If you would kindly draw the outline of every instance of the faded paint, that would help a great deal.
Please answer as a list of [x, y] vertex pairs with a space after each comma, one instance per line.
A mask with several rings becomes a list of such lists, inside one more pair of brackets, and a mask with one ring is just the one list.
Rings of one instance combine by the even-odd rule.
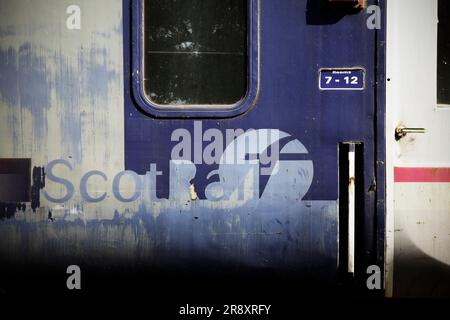
[[[0, 76], [0, 158], [31, 158], [34, 166], [39, 167], [54, 159], [68, 159], [78, 168], [68, 175], [69, 180], [79, 181], [83, 172], [97, 168], [111, 175], [123, 169], [123, 65], [122, 36], [122, 1], [77, 1], [83, 11], [83, 30], [69, 30], [65, 27], [66, 9], [70, 2], [53, 0], [33, 1], [0, 1]], [[112, 213], [96, 212], [92, 218], [112, 218]], [[53, 204], [47, 203], [41, 196], [41, 205], [52, 208]], [[111, 210], [115, 205], [105, 206], [104, 212]], [[69, 206], [77, 207], [76, 201]], [[35, 209], [35, 203], [28, 210]], [[55, 188], [49, 185], [50, 192]]]
[[[2, 114], [6, 113], [9, 117], [1, 119], [9, 130], [2, 131], [2, 144], [10, 147], [1, 149], [3, 157], [25, 155], [42, 165], [49, 159], [72, 157], [75, 161], [86, 163], [82, 158], [90, 162], [96, 156], [103, 154], [103, 164], [110, 162], [108, 151], [101, 147], [100, 139], [110, 135], [114, 138], [120, 138], [115, 129], [123, 123], [120, 113], [121, 108], [120, 101], [123, 100], [121, 29], [117, 25], [121, 26], [121, 2], [103, 1], [97, 2], [79, 1], [85, 10], [86, 22], [82, 31], [70, 33], [62, 24], [65, 17], [66, 1], [42, 1], [38, 2], [24, 1], [1, 1], [0, 14], [1, 23], [16, 30], [14, 36], [2, 36], [0, 44], [2, 73], [0, 89]], [[108, 9], [99, 11], [94, 9], [98, 5]], [[88, 18], [95, 14], [95, 19]], [[119, 144], [121, 139], [114, 139]]]
[[[288, 204], [279, 211], [267, 201], [263, 201], [256, 211], [249, 211], [245, 208], [234, 210], [217, 210], [213, 212], [194, 207], [184, 213], [174, 209], [168, 210], [156, 217], [149, 215], [145, 207], [140, 208], [129, 218], [116, 212], [113, 220], [98, 220], [84, 221], [79, 218], [69, 222], [58, 219], [50, 223], [43, 209], [40, 217], [28, 221], [25, 216], [4, 222], [1, 226], [2, 235], [8, 244], [0, 246], [2, 256], [13, 261], [21, 261], [23, 256], [55, 261], [67, 259], [82, 259], [88, 257], [94, 261], [146, 261], [152, 264], [176, 263], [194, 254], [214, 256], [219, 259], [241, 263], [248, 266], [273, 267], [296, 263], [306, 267], [317, 267], [326, 268], [328, 263], [335, 258], [328, 253], [337, 251], [336, 244], [328, 235], [335, 232], [337, 226], [335, 218], [336, 204], [324, 202], [305, 203], [294, 206]], [[21, 256], [17, 256], [18, 249], [22, 252]]]
[[[106, 263], [117, 260], [134, 261], [142, 260], [162, 263], [197, 254], [249, 265], [288, 268], [292, 265], [328, 270], [334, 276], [337, 262], [337, 200], [332, 197], [323, 197], [322, 201], [303, 200], [314, 178], [313, 160], [279, 162], [278, 174], [269, 177], [268, 186], [259, 200], [257, 167], [240, 171], [223, 166], [219, 171], [227, 192], [232, 189], [229, 179], [244, 179], [244, 194], [232, 193], [228, 200], [210, 201], [199, 199], [191, 181], [195, 174], [195, 166], [191, 163], [170, 162], [170, 198], [155, 201], [143, 194], [137, 201], [125, 203], [113, 198], [112, 177], [124, 170], [124, 95], [122, 22], [122, 0], [77, 0], [82, 12], [82, 30], [68, 30], [65, 26], [68, 1], [51, 0], [33, 1], [22, 0], [14, 1], [0, 0], [0, 95], [0, 157], [30, 157], [37, 172], [33, 192], [35, 202], [19, 210], [5, 209], [9, 218], [0, 223], [0, 232], [4, 240], [0, 245], [0, 255], [14, 261], [35, 257], [48, 261], [65, 258], [94, 260]], [[62, 185], [46, 181], [40, 168], [55, 159], [67, 160], [74, 169], [58, 166], [56, 173], [74, 183], [76, 193], [70, 201], [60, 204], [50, 202], [43, 196], [42, 188], [45, 181], [45, 191], [60, 198], [67, 192]], [[79, 191], [79, 183], [84, 174], [92, 170], [102, 171], [110, 179], [106, 182], [93, 177], [88, 184], [89, 193], [95, 198], [107, 191], [107, 197], [99, 204], [84, 202]], [[311, 118], [317, 124], [309, 129], [317, 144], [336, 139], [337, 131], [359, 127], [346, 123], [316, 135], [311, 131], [326, 123], [316, 120], [312, 111], [305, 111], [300, 120]], [[284, 88], [295, 81], [294, 75], [298, 62], [293, 63], [286, 50], [281, 52], [292, 65], [270, 65], [275, 69], [281, 66], [286, 76], [275, 83], [272, 99], [280, 99]], [[123, 197], [130, 197], [136, 189], [132, 180], [125, 177], [118, 190]], [[306, 148], [297, 140], [292, 140], [281, 152], [307, 154]], [[343, 25], [337, 34], [339, 41], [348, 41], [348, 25]], [[139, 136], [149, 132], [145, 119], [135, 131]], [[345, 98], [340, 102], [331, 110], [348, 109]], [[295, 107], [295, 91], [288, 93], [288, 103]], [[361, 98], [359, 106], [372, 110], [372, 105]], [[315, 50], [322, 50], [326, 42], [326, 33]], [[301, 2], [294, 7], [303, 14], [304, 6]], [[369, 119], [372, 111], [363, 111], [364, 118]], [[343, 135], [359, 135], [359, 131], [349, 131]], [[341, 117], [359, 122], [361, 117]], [[335, 120], [328, 112], [321, 111], [325, 117]], [[162, 128], [168, 124], [155, 119]], [[272, 125], [281, 125], [282, 117]], [[153, 137], [144, 137], [150, 144]], [[310, 102], [327, 100], [314, 98]], [[274, 115], [269, 108], [268, 118]], [[323, 157], [334, 158], [328, 154]]]
[[[337, 232], [337, 201], [315, 201], [304, 203], [302, 199], [312, 181], [312, 162], [300, 170], [289, 163], [282, 175], [272, 177], [272, 187], [258, 202], [254, 198], [256, 185], [252, 174], [245, 179], [245, 195], [241, 200], [235, 192], [228, 201], [192, 201], [198, 198], [194, 186], [181, 184], [196, 172], [193, 164], [171, 162], [171, 194], [176, 196], [155, 202], [142, 195], [136, 202], [124, 203], [112, 197], [112, 190], [93, 178], [87, 186], [94, 197], [107, 192], [107, 196], [101, 205], [83, 202], [76, 183], [89, 170], [100, 170], [110, 177], [124, 170], [122, 38], [122, 1], [102, 0], [98, 1], [78, 0], [82, 11], [82, 29], [69, 31], [65, 26], [65, 10], [69, 2], [52, 0], [22, 1], [0, 1], [0, 103], [1, 109], [0, 126], [1, 140], [0, 157], [30, 157], [33, 163], [33, 202], [25, 207], [9, 207], [4, 210], [7, 219], [0, 226], [3, 239], [0, 249], [3, 257], [19, 259], [14, 253], [20, 250], [24, 256], [54, 258], [96, 257], [100, 260], [141, 259], [152, 258], [170, 248], [179, 252], [181, 257], [189, 255], [191, 251], [210, 252], [219, 248], [224, 259], [237, 259], [246, 264], [275, 265], [284, 260], [304, 258], [303, 265], [326, 265], [331, 260], [336, 260], [337, 244], [332, 236]], [[42, 189], [54, 196], [63, 196], [66, 191], [63, 186], [45, 180], [42, 166], [54, 159], [67, 159], [74, 170], [61, 166], [56, 168], [55, 173], [75, 183], [76, 194], [65, 204], [50, 203], [42, 194]], [[119, 190], [124, 197], [131, 195], [134, 189], [133, 181], [124, 177]], [[290, 184], [291, 192], [285, 193], [280, 185]], [[299, 143], [286, 148], [285, 152], [299, 145], [306, 154], [306, 149]], [[274, 197], [282, 199], [282, 204], [271, 201]], [[230, 171], [221, 169], [227, 180]], [[293, 173], [298, 171], [299, 180]]]

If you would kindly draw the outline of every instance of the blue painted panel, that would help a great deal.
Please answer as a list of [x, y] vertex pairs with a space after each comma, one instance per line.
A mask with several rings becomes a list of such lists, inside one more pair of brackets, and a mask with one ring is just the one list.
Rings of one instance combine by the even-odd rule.
[[[367, 15], [363, 12], [349, 15], [317, 10], [308, 0], [282, 0], [278, 1], [261, 1], [260, 19], [261, 23], [260, 62], [260, 91], [256, 104], [245, 113], [231, 118], [213, 119], [202, 113], [193, 114], [198, 119], [186, 119], [187, 113], [168, 119], [155, 118], [150, 110], [144, 110], [136, 92], [138, 82], [129, 80], [139, 70], [131, 57], [138, 57], [132, 44], [140, 39], [129, 38], [134, 34], [128, 26], [140, 25], [137, 16], [124, 14], [125, 19], [125, 161], [126, 169], [145, 174], [153, 162], [163, 174], [157, 177], [157, 196], [177, 202], [177, 195], [170, 195], [170, 185], [175, 179], [170, 169], [172, 149], [179, 143], [170, 139], [176, 129], [185, 129], [191, 136], [196, 137], [195, 121], [201, 121], [200, 143], [203, 149], [209, 144], [201, 136], [206, 130], [215, 129], [224, 134], [230, 129], [276, 129], [289, 135], [280, 141], [280, 149], [291, 150], [291, 143], [301, 143], [307, 151], [302, 154], [280, 153], [280, 163], [311, 161], [313, 166], [310, 185], [306, 189], [301, 185], [306, 177], [303, 170], [288, 171], [290, 179], [283, 180], [275, 175], [259, 176], [259, 196], [251, 210], [262, 220], [250, 220], [252, 228], [247, 223], [237, 224], [230, 231], [233, 235], [250, 233], [257, 229], [268, 233], [267, 224], [278, 224], [279, 216], [290, 214], [289, 223], [297, 226], [292, 230], [285, 224], [281, 224], [277, 232], [287, 236], [291, 231], [299, 234], [293, 244], [287, 238], [279, 242], [273, 234], [257, 245], [263, 257], [273, 250], [282, 250], [287, 243], [293, 247], [287, 251], [283, 261], [269, 260], [272, 267], [283, 267], [301, 268], [314, 266], [314, 259], [311, 254], [323, 240], [327, 244], [323, 252], [329, 268], [334, 271], [337, 265], [338, 213], [338, 143], [346, 141], [361, 141], [364, 145], [364, 190], [370, 190], [374, 176], [375, 122], [376, 31], [365, 28]], [[214, 247], [214, 236], [228, 220], [219, 213], [226, 206], [221, 200], [212, 205], [206, 191], [211, 183], [219, 181], [219, 177], [208, 177], [213, 170], [221, 170], [221, 164], [208, 165], [203, 162], [195, 164], [192, 181], [202, 206], [191, 211], [208, 218], [209, 229], [204, 229], [207, 234], [199, 243], [204, 247]], [[351, 69], [356, 68], [365, 69], [365, 85], [363, 90], [343, 91], [323, 91], [318, 88], [318, 77], [320, 70], [331, 67]], [[192, 243], [180, 241], [187, 228], [175, 219], [164, 223], [170, 229], [172, 241], [185, 243], [188, 251], [196, 246]], [[362, 216], [369, 230], [373, 225], [373, 195], [365, 194], [365, 207]], [[310, 211], [311, 216], [305, 217], [302, 207], [312, 205], [308, 202], [326, 204], [328, 220], [322, 217], [314, 210]], [[235, 249], [227, 253], [236, 259], [251, 264], [257, 261], [250, 251]], [[222, 238], [222, 247], [234, 247], [243, 239], [231, 236]], [[124, 9], [129, 11], [133, 2], [135, 11], [137, 1], [124, 1]], [[257, 43], [251, 42], [251, 51], [258, 50]], [[225, 172], [232, 174], [235, 169], [222, 167]], [[205, 250], [205, 255], [213, 255], [213, 250]], [[159, 248], [170, 248], [168, 241]], [[245, 205], [241, 214], [245, 214], [249, 209]], [[201, 218], [193, 222], [201, 225]], [[258, 14], [253, 7], [252, 15]]]

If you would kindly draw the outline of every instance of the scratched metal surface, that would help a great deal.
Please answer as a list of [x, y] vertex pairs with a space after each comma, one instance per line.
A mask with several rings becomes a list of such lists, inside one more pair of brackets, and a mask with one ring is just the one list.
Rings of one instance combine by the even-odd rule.
[[[261, 1], [261, 94], [255, 107], [246, 114], [232, 119], [202, 121], [204, 129], [217, 128], [223, 131], [229, 128], [279, 129], [301, 142], [307, 150], [299, 161], [284, 161], [278, 174], [265, 181], [264, 193], [258, 184], [247, 190], [252, 195], [259, 187], [261, 197], [212, 202], [204, 198], [205, 178], [198, 178], [195, 188], [201, 197], [193, 202], [191, 184], [173, 182], [190, 180], [182, 175], [193, 175], [196, 169], [170, 162], [171, 134], [176, 128], [184, 128], [193, 133], [194, 120], [163, 120], [151, 118], [137, 109], [130, 94], [130, 71], [127, 67], [131, 58], [124, 48], [124, 33], [129, 32], [129, 26], [123, 23], [123, 16], [128, 14], [128, 1], [110, 0], [76, 0], [82, 11], [82, 30], [68, 30], [66, 8], [73, 2], [52, 0], [29, 1], [25, 0], [10, 1], [0, 0], [0, 158], [31, 158], [34, 167], [44, 167], [53, 160], [66, 160], [72, 168], [61, 165], [55, 168], [55, 173], [73, 183], [75, 191], [71, 199], [62, 203], [50, 202], [44, 193], [61, 198], [67, 191], [63, 185], [47, 180], [44, 189], [38, 190], [39, 206], [34, 212], [29, 203], [24, 211], [17, 210], [11, 218], [0, 221], [0, 254], [12, 261], [35, 258], [44, 260], [73, 258], [104, 263], [108, 261], [146, 261], [171, 264], [178, 256], [188, 260], [200, 257], [248, 266], [315, 270], [335, 273], [338, 261], [338, 142], [354, 140], [365, 142], [366, 184], [369, 191], [373, 175], [374, 121], [374, 32], [365, 28], [366, 15], [317, 14], [311, 1]], [[163, 172], [157, 194], [162, 200], [154, 201], [143, 195], [131, 203], [120, 202], [113, 196], [112, 181], [118, 172], [131, 169], [144, 178], [152, 162]], [[318, 87], [318, 70], [323, 67], [361, 67], [366, 69], [366, 90], [362, 92], [319, 92]], [[102, 170], [109, 181], [92, 179], [89, 188], [93, 196], [108, 194], [100, 203], [84, 202], [78, 188], [82, 175], [91, 170]], [[366, 195], [367, 240], [367, 253], [374, 249], [371, 242], [374, 194]], [[132, 195], [134, 188], [133, 180], [125, 179], [119, 188], [124, 195]], [[199, 165], [197, 173], [204, 175], [209, 169]], [[233, 175], [233, 168], [224, 168], [224, 173]], [[314, 169], [302, 167], [310, 160]]]

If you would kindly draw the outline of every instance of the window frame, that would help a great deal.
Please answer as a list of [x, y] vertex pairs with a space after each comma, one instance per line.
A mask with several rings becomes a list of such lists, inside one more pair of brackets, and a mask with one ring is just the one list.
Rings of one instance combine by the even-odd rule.
[[248, 34], [247, 49], [247, 84], [246, 93], [243, 99], [232, 105], [207, 104], [203, 105], [160, 105], [152, 102], [145, 93], [143, 80], [144, 70], [144, 0], [132, 0], [132, 39], [131, 43], [132, 57], [132, 89], [133, 95], [140, 109], [154, 117], [167, 118], [228, 118], [240, 115], [252, 108], [255, 105], [259, 95], [260, 85], [260, 0], [247, 0], [248, 4], [247, 30]]
[[446, 108], [446, 109], [450, 108], [450, 102], [448, 103], [441, 103], [439, 100], [439, 92], [440, 88], [439, 83], [440, 85], [438, 74], [439, 76], [439, 69], [440, 65], [439, 60], [439, 20], [440, 17], [439, 12], [439, 4], [440, 0], [437, 0], [436, 17], [437, 22], [436, 27], [436, 56], [435, 60], [436, 64], [436, 94], [436, 104], [437, 108], [442, 108], [442, 109]]

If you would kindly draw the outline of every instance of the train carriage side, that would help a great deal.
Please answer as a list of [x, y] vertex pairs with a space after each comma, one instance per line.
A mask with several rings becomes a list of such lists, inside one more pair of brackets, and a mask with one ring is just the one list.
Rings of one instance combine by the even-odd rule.
[[[295, 286], [308, 280], [334, 288], [350, 275], [366, 292], [367, 267], [375, 265], [384, 273], [384, 31], [370, 26], [367, 19], [384, 18], [384, 1], [242, 0], [174, 1], [148, 0], [0, 1], [0, 6], [0, 223], [0, 255], [3, 269], [27, 268], [27, 264], [53, 270], [75, 264], [104, 276], [104, 271], [141, 272], [156, 280], [160, 276], [195, 275], [206, 283], [226, 274], [244, 287], [251, 277]], [[13, 279], [1, 278], [12, 287]]]

